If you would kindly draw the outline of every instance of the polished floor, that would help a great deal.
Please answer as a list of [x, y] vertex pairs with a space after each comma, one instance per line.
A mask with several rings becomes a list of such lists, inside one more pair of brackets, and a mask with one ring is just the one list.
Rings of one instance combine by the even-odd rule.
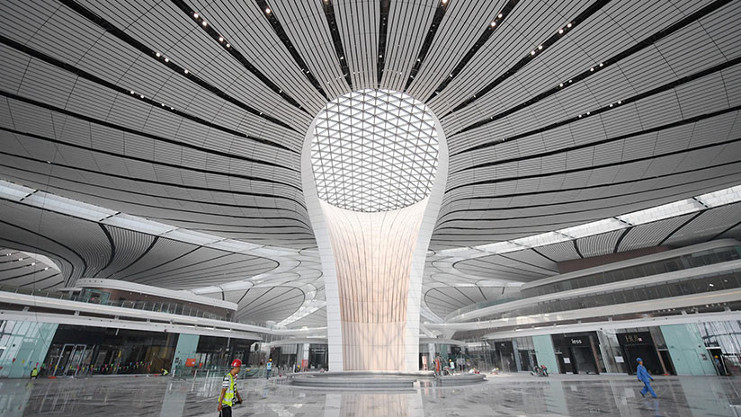
[[[540, 379], [528, 375], [499, 375], [482, 384], [456, 388], [424, 387], [404, 392], [361, 392], [317, 391], [285, 385], [276, 380], [242, 380], [245, 404], [234, 409], [234, 416], [321, 417], [466, 416], [689, 416], [699, 417], [722, 416], [741, 416], [741, 379], [713, 377], [657, 377], [654, 386], [659, 399], [642, 398], [639, 392], [642, 386], [633, 377], [560, 375]], [[177, 381], [164, 377], [95, 377], [83, 379], [0, 380], [0, 415], [5, 416], [164, 416], [216, 416], [216, 399], [220, 383], [218, 378]]]

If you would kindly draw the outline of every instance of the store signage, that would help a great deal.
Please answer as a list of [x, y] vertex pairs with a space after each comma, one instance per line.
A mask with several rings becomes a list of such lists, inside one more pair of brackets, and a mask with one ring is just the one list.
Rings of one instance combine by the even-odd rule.
[[574, 345], [579, 345], [583, 343], [584, 342], [580, 339], [571, 339], [571, 344]]

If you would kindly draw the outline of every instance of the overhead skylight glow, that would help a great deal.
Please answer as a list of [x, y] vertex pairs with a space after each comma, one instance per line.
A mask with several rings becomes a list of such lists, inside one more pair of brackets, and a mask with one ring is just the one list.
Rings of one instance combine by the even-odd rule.
[[573, 240], [589, 236], [593, 236], [638, 225], [650, 223], [687, 214], [699, 212], [706, 209], [741, 202], [741, 184], [732, 187], [700, 195], [695, 197], [637, 211], [596, 221], [554, 231], [525, 237], [513, 240], [469, 247], [447, 249], [435, 252], [437, 256], [454, 257], [458, 258], [465, 257], [471, 258], [493, 254], [500, 254], [544, 246], [565, 241]]
[[312, 167], [319, 198], [335, 206], [360, 212], [377, 212], [397, 209], [409, 206], [428, 196], [436, 174], [438, 159], [438, 142], [435, 118], [424, 104], [403, 93], [385, 90], [366, 89], [342, 96], [328, 103], [318, 116], [311, 148]]

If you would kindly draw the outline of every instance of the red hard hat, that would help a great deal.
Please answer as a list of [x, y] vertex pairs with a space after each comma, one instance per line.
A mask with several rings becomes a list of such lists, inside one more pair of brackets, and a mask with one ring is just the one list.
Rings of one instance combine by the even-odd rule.
[[231, 363], [232, 368], [237, 367], [241, 367], [242, 365], [242, 361], [240, 359], [236, 359]]

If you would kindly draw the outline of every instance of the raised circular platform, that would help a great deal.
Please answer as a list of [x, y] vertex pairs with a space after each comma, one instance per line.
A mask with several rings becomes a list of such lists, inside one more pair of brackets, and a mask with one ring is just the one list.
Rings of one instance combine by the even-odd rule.
[[374, 390], [394, 390], [405, 389], [412, 390], [422, 385], [430, 385], [453, 386], [479, 383], [485, 381], [485, 375], [464, 374], [441, 377], [435, 377], [432, 372], [403, 373], [399, 372], [365, 372], [349, 371], [347, 372], [337, 372], [296, 374], [290, 377], [290, 383], [295, 386], [300, 387], [321, 389]]

